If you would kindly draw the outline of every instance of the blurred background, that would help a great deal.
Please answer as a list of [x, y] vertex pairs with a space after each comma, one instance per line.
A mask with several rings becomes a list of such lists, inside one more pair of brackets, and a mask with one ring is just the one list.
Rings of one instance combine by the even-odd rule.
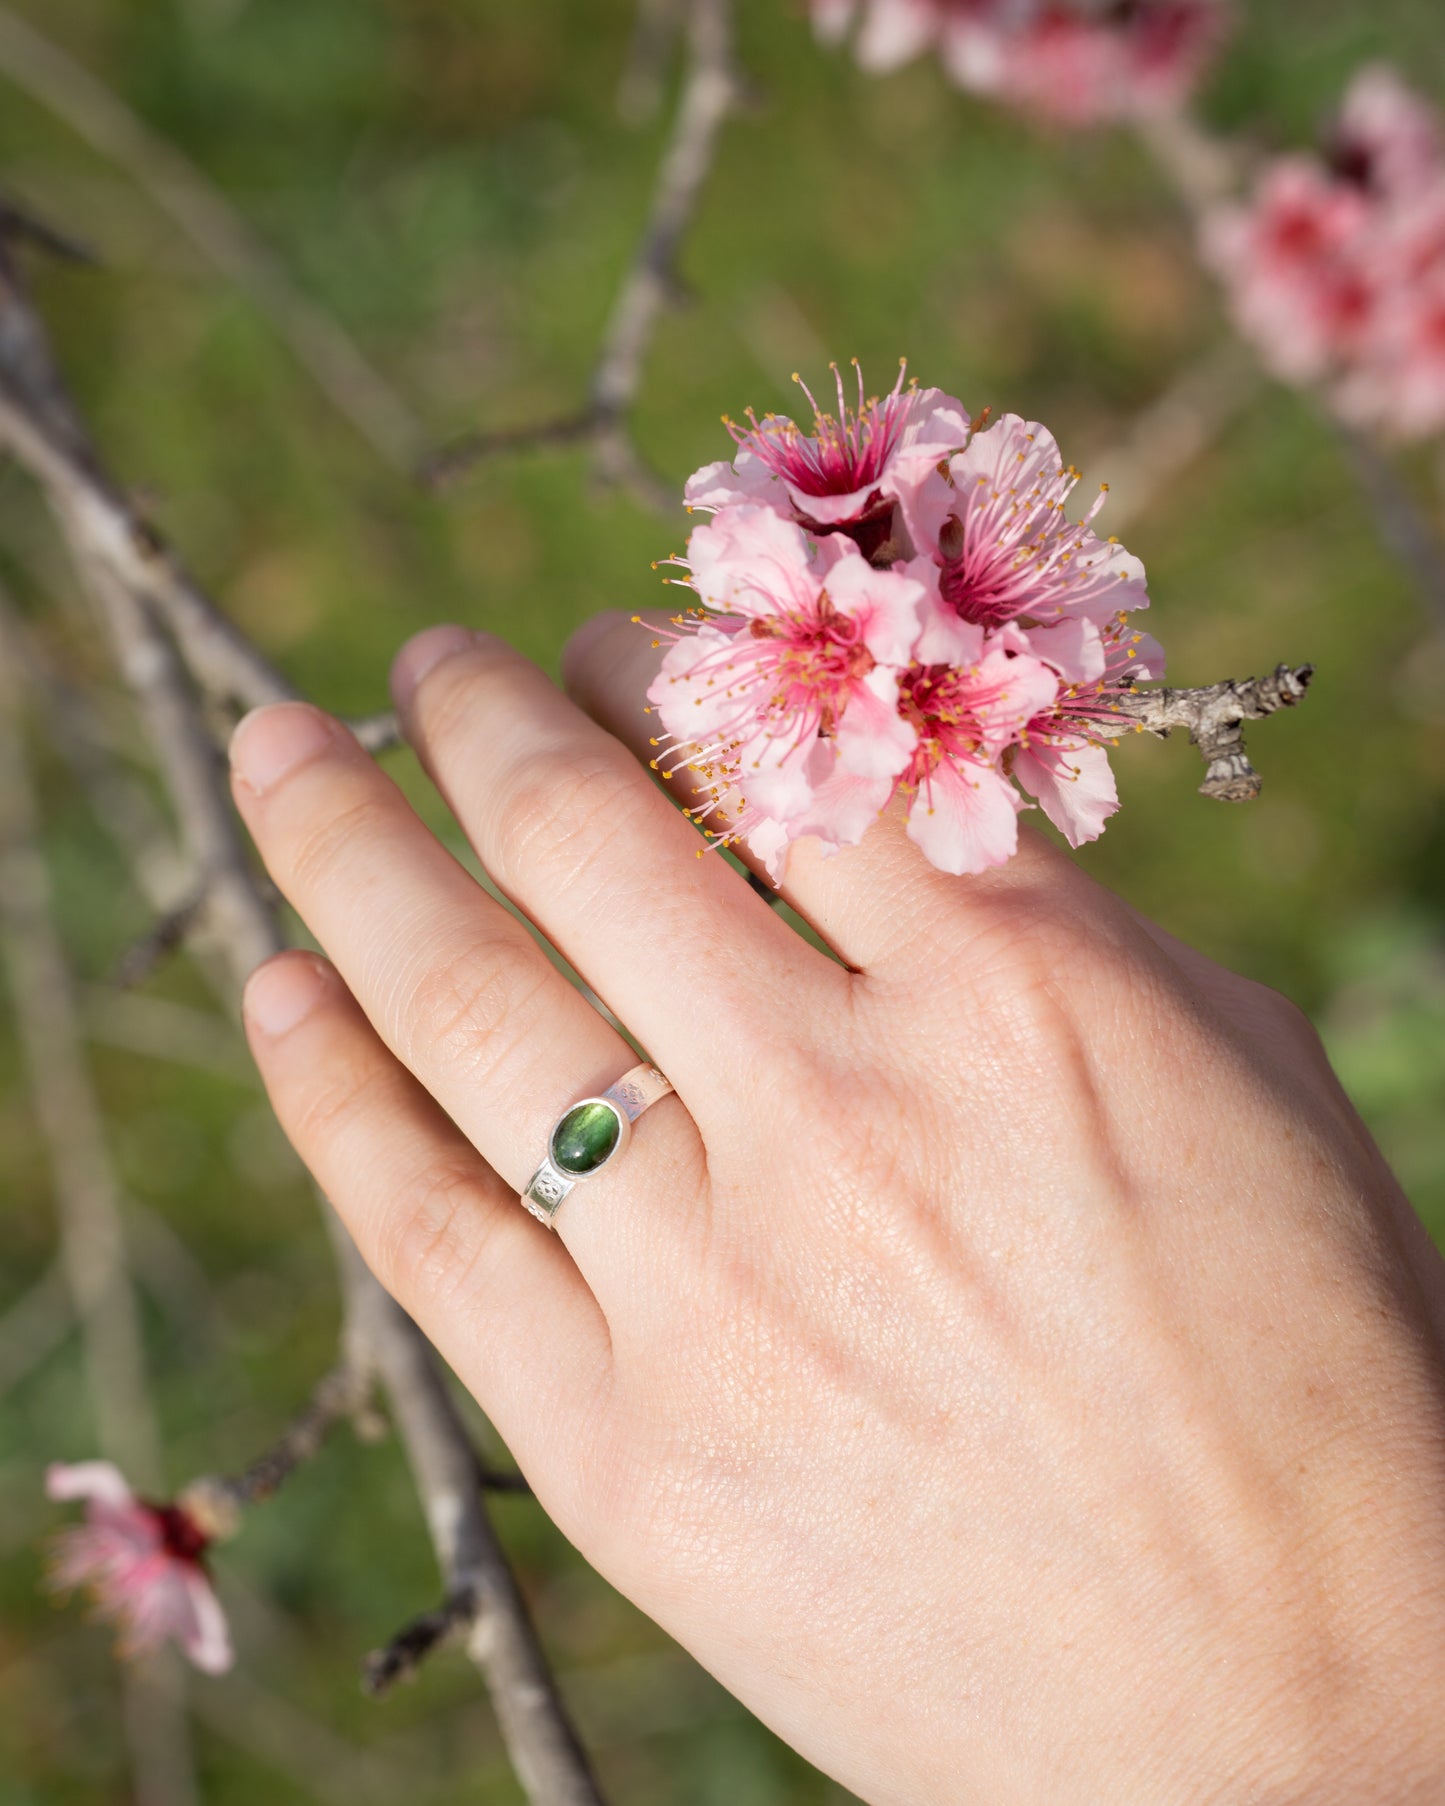
[[[730, 126], [681, 263], [689, 294], [656, 335], [635, 421], [640, 446], [670, 485], [728, 449], [718, 415], [791, 404], [788, 374], [857, 355], [877, 387], [906, 352], [920, 382], [1045, 420], [1090, 481], [1116, 475], [1126, 543], [1144, 559], [1174, 681], [1191, 685], [1313, 659], [1319, 671], [1307, 707], [1252, 734], [1265, 796], [1237, 810], [1197, 798], [1198, 758], [1185, 744], [1126, 742], [1118, 760], [1124, 807], [1086, 865], [1176, 934], [1293, 996], [1319, 1023], [1346, 1083], [1437, 1237], [1445, 1233], [1445, 648], [1381, 538], [1334, 433], [1311, 400], [1241, 373], [1176, 199], [1128, 133], [1055, 136], [951, 91], [930, 59], [881, 81], [815, 45], [801, 4], [741, 0], [739, 49], [759, 104]], [[467, 428], [524, 425], [579, 407], [614, 293], [644, 219], [670, 102], [617, 104], [634, 23], [627, 0], [17, 0], [2, 11], [36, 26], [205, 175], [311, 298], [347, 328], [436, 441]], [[304, 690], [339, 711], [380, 708], [392, 649], [421, 624], [452, 618], [504, 634], [545, 665], [590, 611], [656, 601], [651, 561], [681, 548], [686, 523], [590, 485], [583, 451], [530, 452], [492, 463], [444, 498], [407, 483], [336, 413], [259, 307], [195, 250], [143, 187], [0, 71], [0, 186], [95, 250], [95, 268], [35, 263], [36, 293], [99, 442], [226, 607]], [[51, 740], [34, 733], [46, 844], [124, 1209], [171, 1485], [251, 1459], [330, 1362], [337, 1327], [331, 1256], [306, 1185], [268, 1114], [237, 1032], [183, 959], [124, 994], [111, 975], [151, 917], [104, 825]], [[359, 1696], [358, 1659], [435, 1597], [438, 1585], [398, 1449], [341, 1435], [217, 1562], [239, 1647], [235, 1674], [189, 1684], [199, 1797], [212, 1804], [519, 1801], [473, 1669], [450, 1654], [384, 1705]], [[0, 1000], [0, 1806], [94, 1806], [133, 1798], [110, 1636], [40, 1593], [43, 1463], [96, 1448], [82, 1362], [54, 1279], [57, 1213], [6, 1001]], [[610, 1796], [631, 1806], [797, 1806], [846, 1798], [786, 1751], [579, 1561], [525, 1498], [496, 1513]], [[1384, 55], [1445, 102], [1445, 41], [1436, 0], [1254, 0], [1202, 102], [1209, 121], [1273, 149], [1307, 141], [1359, 61]], [[140, 747], [33, 488], [0, 472], [0, 576], [43, 648], [105, 698], [129, 783], [145, 786]], [[1200, 453], [1161, 487], [1128, 456], [1134, 421], [1192, 370], [1209, 419]], [[1439, 455], [1429, 446], [1400, 461], [1399, 477], [1443, 529]]]

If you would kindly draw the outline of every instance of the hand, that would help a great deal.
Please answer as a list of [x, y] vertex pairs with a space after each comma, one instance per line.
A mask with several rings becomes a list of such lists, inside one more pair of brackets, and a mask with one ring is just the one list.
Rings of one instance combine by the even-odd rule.
[[574, 640], [566, 666], [580, 709], [502, 643], [449, 628], [420, 635], [399, 656], [393, 684], [409, 737], [491, 876], [637, 1036], [678, 1088], [641, 1118], [627, 1152], [566, 1202], [551, 1236], [517, 1202], [560, 1113], [621, 1075], [637, 1057], [514, 918], [463, 872], [339, 724], [300, 704], [265, 709], [243, 723], [233, 748], [237, 800], [272, 874], [336, 964], [289, 953], [261, 968], [246, 996], [250, 1039], [281, 1121], [379, 1276], [423, 1326], [500, 1429], [550, 1514], [590, 1561], [811, 1760], [877, 1806], [1414, 1801], [1445, 1799], [1445, 1316], [1439, 1267], [1299, 1013], [1152, 928], [1038, 837], [987, 878], [950, 879], [925, 864], [892, 820], [828, 862], [796, 850], [785, 893], [844, 962], [807, 945], [694, 831], [649, 777], [642, 697], [658, 656], [636, 626], [606, 617]]

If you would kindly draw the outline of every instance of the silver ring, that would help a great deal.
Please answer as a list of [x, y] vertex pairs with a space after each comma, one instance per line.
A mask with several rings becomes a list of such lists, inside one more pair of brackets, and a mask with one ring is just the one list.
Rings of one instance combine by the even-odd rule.
[[629, 1143], [632, 1123], [651, 1105], [675, 1090], [669, 1080], [651, 1064], [636, 1065], [602, 1094], [581, 1099], [562, 1114], [549, 1135], [546, 1157], [520, 1196], [523, 1206], [550, 1229], [555, 1215], [576, 1184], [588, 1180], [621, 1155]]

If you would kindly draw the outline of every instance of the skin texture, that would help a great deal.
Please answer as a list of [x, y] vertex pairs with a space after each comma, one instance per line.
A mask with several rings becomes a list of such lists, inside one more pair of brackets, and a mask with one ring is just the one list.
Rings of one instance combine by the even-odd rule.
[[786, 893], [840, 957], [808, 947], [694, 832], [649, 775], [644, 691], [660, 655], [636, 626], [603, 616], [567, 650], [569, 699], [498, 640], [436, 628], [402, 650], [393, 683], [408, 735], [491, 876], [637, 1036], [678, 1087], [640, 1121], [626, 1154], [567, 1201], [550, 1236], [516, 1203], [558, 1115], [635, 1063], [627, 1044], [437, 843], [342, 727], [302, 704], [250, 716], [233, 744], [236, 799], [272, 875], [330, 955], [284, 954], [254, 977], [245, 1004], [252, 1045], [282, 1123], [372, 1264], [494, 1419], [547, 1509], [584, 1555], [806, 1756], [875, 1806], [1432, 1802], [1445, 1798], [1445, 1339], [1439, 1264], [1294, 1006], [1172, 941], [1031, 832], [1014, 862], [980, 879], [930, 869], [891, 818], [834, 860], [795, 850]]

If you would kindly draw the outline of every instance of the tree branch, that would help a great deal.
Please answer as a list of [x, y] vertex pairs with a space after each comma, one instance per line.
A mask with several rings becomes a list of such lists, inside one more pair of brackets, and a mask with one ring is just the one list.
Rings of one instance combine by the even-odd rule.
[[683, 22], [685, 0], [637, 0], [633, 32], [617, 94], [618, 112], [626, 123], [637, 125], [649, 123], [661, 108], [668, 68]]
[[1373, 513], [1382, 543], [1409, 577], [1436, 633], [1445, 633], [1445, 548], [1402, 480], [1374, 441], [1366, 433], [1337, 422], [1337, 436], [1352, 472]]
[[[242, 832], [231, 808], [225, 770], [195, 684], [219, 673], [228, 694], [232, 669], [269, 671], [242, 636], [212, 607], [174, 556], [154, 546], [107, 481], [66, 391], [8, 248], [0, 238], [0, 438], [44, 489], [145, 720], [223, 953], [233, 996], [256, 965], [283, 946], [275, 908], [252, 872]], [[370, 1273], [333, 1211], [324, 1213], [336, 1249], [346, 1304], [345, 1361], [379, 1376], [406, 1448], [448, 1592], [469, 1591], [478, 1603], [467, 1649], [487, 1678], [511, 1760], [533, 1806], [600, 1806], [601, 1799], [486, 1511], [477, 1457], [428, 1343]]]
[[674, 122], [663, 156], [642, 238], [617, 295], [590, 384], [589, 404], [584, 411], [536, 426], [466, 434], [434, 455], [421, 469], [423, 481], [442, 488], [484, 461], [519, 450], [583, 444], [591, 448], [595, 473], [602, 482], [628, 490], [649, 507], [668, 512], [676, 505], [673, 494], [647, 466], [637, 448], [627, 421], [640, 387], [644, 363], [663, 311], [678, 292], [677, 261], [682, 238], [694, 217], [715, 159], [720, 127], [739, 104], [744, 89], [733, 58], [733, 0], [691, 0], [688, 9], [688, 62]]
[[1264, 782], [1249, 760], [1244, 743], [1243, 722], [1262, 719], [1302, 701], [1314, 673], [1311, 665], [1292, 668], [1282, 663], [1270, 676], [1219, 683], [1198, 689], [1141, 688], [1110, 700], [1119, 722], [1090, 721], [1091, 732], [1117, 738], [1130, 731], [1147, 731], [1165, 739], [1173, 729], [1184, 728], [1206, 762], [1207, 771], [1200, 793], [1223, 801], [1248, 801], [1258, 796]]
[[1133, 420], [1125, 434], [1111, 446], [1089, 456], [1086, 466], [1108, 480], [1110, 492], [1107, 516], [1110, 532], [1120, 532], [1147, 510], [1218, 439], [1258, 393], [1264, 379], [1256, 361], [1236, 339], [1229, 338], [1183, 369], [1160, 395]]
[[[0, 955], [6, 968], [38, 1129], [53, 1174], [61, 1261], [79, 1334], [85, 1381], [99, 1447], [141, 1485], [153, 1490], [160, 1476], [160, 1437], [149, 1388], [139, 1312], [128, 1264], [119, 1188], [98, 1103], [85, 1060], [79, 1013], [65, 952], [53, 925], [50, 875], [39, 845], [40, 811], [20, 728], [16, 653], [0, 619]], [[172, 1669], [127, 1672], [122, 1679], [122, 1711], [137, 1797], [148, 1806], [191, 1806], [198, 1799], [184, 1695]]]
[[220, 193], [174, 147], [156, 135], [118, 97], [37, 30], [8, 9], [0, 8], [0, 72], [63, 120], [80, 137], [127, 172], [173, 220], [205, 257], [267, 316], [329, 399], [386, 462], [402, 471], [413, 467], [426, 438], [410, 408], [364, 357], [353, 340], [329, 314], [298, 289], [281, 263], [255, 237]]
[[367, 1405], [374, 1377], [369, 1367], [353, 1358], [344, 1358], [318, 1382], [309, 1399], [277, 1441], [238, 1475], [207, 1482], [207, 1488], [241, 1509], [266, 1502], [293, 1473], [316, 1456], [332, 1432], [344, 1419], [356, 1419]]

